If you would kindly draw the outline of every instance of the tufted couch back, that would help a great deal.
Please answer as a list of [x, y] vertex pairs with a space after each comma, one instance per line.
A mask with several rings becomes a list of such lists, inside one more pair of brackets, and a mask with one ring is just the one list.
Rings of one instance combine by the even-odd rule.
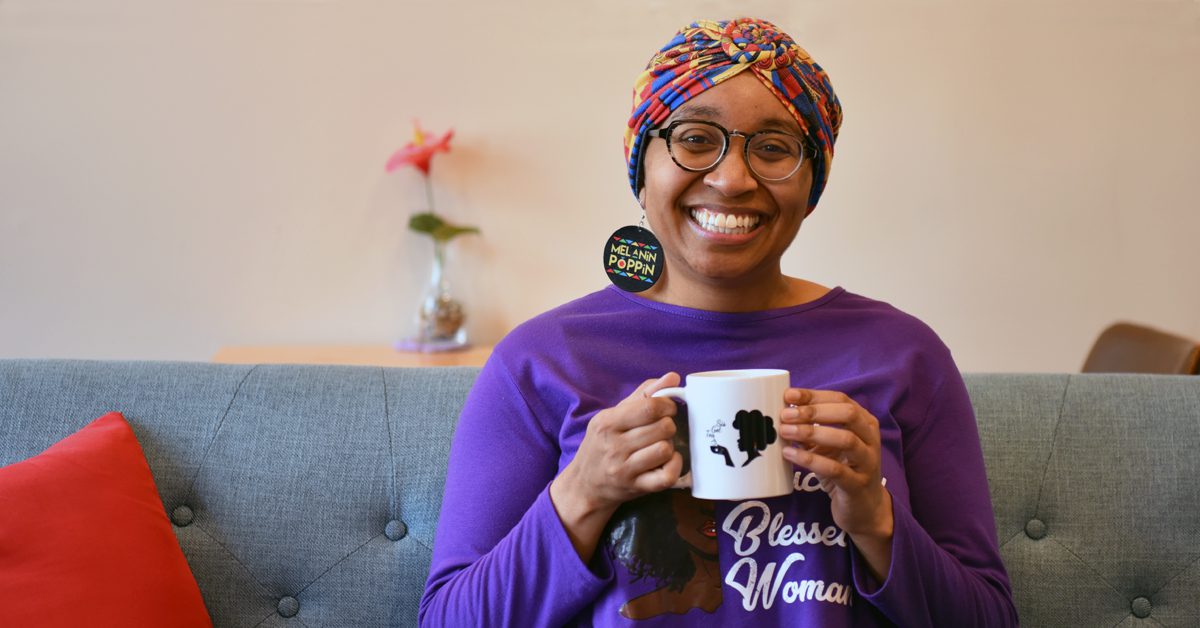
[[162, 499], [216, 626], [298, 625], [312, 627], [414, 626], [440, 508], [447, 453], [457, 415], [477, 371], [473, 369], [391, 369], [321, 366], [258, 366], [167, 363], [53, 361], [0, 361], [0, 466], [32, 456], [106, 412], [121, 411], [133, 427], [147, 457]]
[[1018, 609], [1024, 626], [1200, 626], [1200, 376], [1116, 375], [969, 375], [965, 377], [976, 410], [1003, 557], [1011, 577]]
[[[315, 627], [414, 625], [436, 526], [448, 448], [457, 414], [477, 371], [465, 368], [391, 369], [321, 366], [256, 366], [173, 363], [0, 360], [0, 466], [31, 457], [108, 410], [122, 411], [133, 426], [147, 456], [164, 504], [217, 626], [293, 625]], [[1024, 626], [1200, 626], [1200, 378], [1120, 375], [970, 375], [967, 382], [977, 409], [1003, 554], [1011, 574]]]

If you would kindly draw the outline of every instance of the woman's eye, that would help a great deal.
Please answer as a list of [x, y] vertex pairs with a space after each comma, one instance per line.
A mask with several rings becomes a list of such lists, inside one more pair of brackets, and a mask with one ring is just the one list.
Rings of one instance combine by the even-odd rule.
[[776, 159], [789, 158], [797, 156], [799, 149], [791, 145], [785, 141], [769, 139], [755, 143], [751, 150], [756, 154], [762, 157]]
[[681, 142], [694, 145], [702, 145], [715, 144], [715, 143], [712, 137], [704, 134], [694, 133], [690, 134], [684, 134], [679, 139]]

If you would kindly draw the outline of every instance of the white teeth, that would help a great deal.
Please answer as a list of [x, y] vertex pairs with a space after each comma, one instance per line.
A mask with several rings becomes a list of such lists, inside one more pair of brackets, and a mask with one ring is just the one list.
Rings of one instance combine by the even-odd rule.
[[725, 234], [739, 234], [748, 232], [757, 226], [761, 219], [758, 215], [746, 215], [726, 214], [711, 212], [705, 209], [694, 209], [691, 213], [692, 218], [705, 230]]

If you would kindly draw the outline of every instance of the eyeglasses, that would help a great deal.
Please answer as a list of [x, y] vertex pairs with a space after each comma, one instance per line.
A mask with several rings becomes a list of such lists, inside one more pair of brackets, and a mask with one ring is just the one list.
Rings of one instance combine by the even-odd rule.
[[666, 140], [668, 151], [674, 162], [682, 169], [694, 172], [705, 172], [716, 168], [727, 154], [731, 136], [741, 136], [744, 140], [744, 156], [751, 171], [757, 178], [767, 181], [782, 181], [792, 176], [801, 168], [805, 155], [804, 141], [793, 135], [782, 131], [766, 130], [748, 134], [738, 131], [729, 131], [715, 122], [698, 120], [677, 120], [663, 128], [649, 130], [646, 135]]

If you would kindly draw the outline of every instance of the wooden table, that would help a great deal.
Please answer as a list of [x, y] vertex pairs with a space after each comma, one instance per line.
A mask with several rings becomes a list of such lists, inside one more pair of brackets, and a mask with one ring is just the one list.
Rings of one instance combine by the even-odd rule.
[[242, 364], [323, 364], [401, 367], [450, 366], [482, 366], [492, 351], [492, 345], [474, 346], [460, 351], [431, 353], [400, 352], [387, 345], [353, 345], [349, 346], [325, 345], [304, 346], [222, 346], [212, 358], [212, 362]]

